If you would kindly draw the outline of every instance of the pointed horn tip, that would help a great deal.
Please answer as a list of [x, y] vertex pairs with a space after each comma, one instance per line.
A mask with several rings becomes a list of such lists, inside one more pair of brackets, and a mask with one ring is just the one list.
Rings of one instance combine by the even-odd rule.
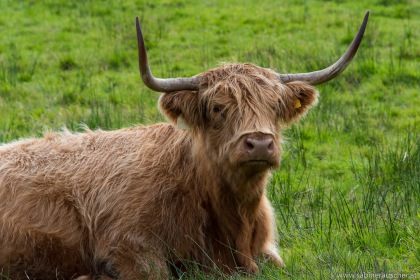
[[366, 13], [364, 18], [364, 22], [367, 22], [370, 15], [370, 11], [368, 10]]
[[370, 11], [368, 10], [365, 15], [362, 23], [363, 24], [361, 25], [366, 27], [370, 14]]
[[136, 26], [139, 30], [140, 26], [140, 21], [138, 16], [136, 16]]

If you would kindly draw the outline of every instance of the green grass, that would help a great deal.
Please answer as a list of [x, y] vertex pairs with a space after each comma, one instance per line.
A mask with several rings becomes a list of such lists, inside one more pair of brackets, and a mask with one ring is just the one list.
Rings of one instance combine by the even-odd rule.
[[[355, 60], [339, 78], [319, 87], [320, 101], [304, 121], [286, 131], [282, 166], [273, 176], [268, 189], [269, 197], [276, 210], [281, 252], [287, 266], [286, 270], [279, 270], [267, 265], [262, 266], [262, 273], [252, 279], [337, 279], [341, 273], [420, 273], [420, 2], [415, 0], [312, 1], [308, 0], [278, 1], [173, 1], [165, 0], [143, 1], [14, 1], [0, 0], [0, 143], [27, 137], [40, 136], [47, 130], [58, 130], [64, 126], [77, 131], [84, 122], [91, 128], [114, 129], [140, 123], [149, 124], [164, 120], [157, 110], [158, 95], [143, 86], [138, 76], [134, 16], [140, 17], [154, 75], [159, 77], [190, 76], [216, 66], [223, 61], [247, 61], [285, 73], [317, 70], [331, 64], [342, 54], [357, 31], [366, 10], [371, 10], [371, 15], [364, 40]], [[210, 279], [204, 275], [200, 275], [199, 279]]]

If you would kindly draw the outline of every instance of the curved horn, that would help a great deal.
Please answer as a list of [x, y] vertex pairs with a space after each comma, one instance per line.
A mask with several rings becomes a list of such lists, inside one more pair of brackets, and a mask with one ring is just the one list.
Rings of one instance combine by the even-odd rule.
[[369, 14], [369, 10], [365, 15], [363, 22], [357, 34], [348, 48], [344, 54], [339, 60], [329, 67], [322, 70], [307, 73], [291, 74], [278, 74], [278, 78], [282, 83], [286, 83], [294, 81], [301, 81], [306, 82], [312, 85], [316, 85], [324, 83], [334, 78], [344, 71], [351, 61], [356, 53], [361, 42], [367, 25]]
[[183, 90], [199, 90], [199, 84], [198, 77], [194, 76], [190, 78], [172, 78], [164, 79], [156, 78], [153, 76], [149, 67], [144, 41], [140, 25], [139, 18], [136, 16], [137, 39], [138, 43], [138, 50], [139, 68], [141, 77], [145, 85], [149, 88], [155, 91], [160, 92], [169, 92]]

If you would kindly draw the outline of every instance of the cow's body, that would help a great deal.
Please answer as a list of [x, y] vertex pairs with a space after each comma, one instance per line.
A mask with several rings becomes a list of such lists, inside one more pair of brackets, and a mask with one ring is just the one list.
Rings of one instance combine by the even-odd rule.
[[[121, 262], [122, 267], [133, 268], [129, 263], [135, 260], [146, 265], [139, 274], [147, 272], [148, 261], [152, 261], [155, 270], [166, 271], [166, 260], [187, 259], [210, 265], [203, 252], [213, 259], [234, 268], [227, 244], [234, 241], [237, 236], [220, 237], [217, 211], [222, 201], [212, 200], [211, 188], [219, 179], [202, 180], [210, 174], [201, 174], [194, 161], [192, 153], [193, 140], [189, 131], [179, 130], [170, 125], [163, 124], [110, 132], [97, 131], [80, 134], [49, 134], [45, 138], [22, 141], [0, 149], [0, 189], [1, 205], [0, 262], [5, 272], [9, 269], [13, 280], [17, 272], [24, 278], [24, 271], [32, 278], [44, 279], [56, 274], [64, 279], [83, 274], [120, 274], [125, 270], [114, 263], [114, 259]], [[259, 203], [259, 223], [264, 223], [271, 218], [271, 211], [264, 197]], [[232, 211], [233, 224], [229, 225], [234, 234], [241, 228], [239, 214]], [[235, 204], [234, 195], [227, 190], [222, 194], [231, 204]], [[255, 250], [259, 251], [272, 236], [266, 236]], [[218, 241], [224, 242], [226, 246], [219, 245]], [[118, 275], [124, 279], [128, 275]]]

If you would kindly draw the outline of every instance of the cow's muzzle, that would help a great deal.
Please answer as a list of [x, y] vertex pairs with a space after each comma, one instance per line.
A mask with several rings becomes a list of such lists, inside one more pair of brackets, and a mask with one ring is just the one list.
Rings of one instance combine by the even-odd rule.
[[244, 159], [242, 163], [248, 165], [263, 168], [267, 168], [277, 166], [279, 163], [279, 155], [278, 148], [276, 144], [272, 135], [259, 132], [256, 132], [245, 135], [242, 139], [242, 148], [245, 155]]

